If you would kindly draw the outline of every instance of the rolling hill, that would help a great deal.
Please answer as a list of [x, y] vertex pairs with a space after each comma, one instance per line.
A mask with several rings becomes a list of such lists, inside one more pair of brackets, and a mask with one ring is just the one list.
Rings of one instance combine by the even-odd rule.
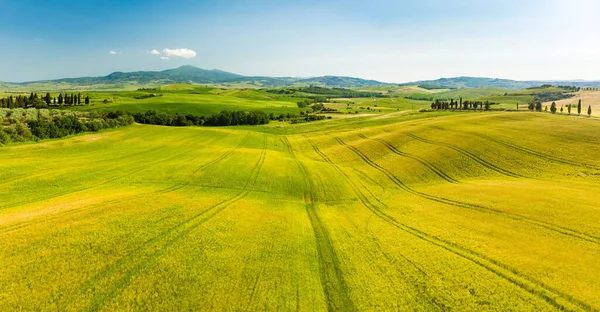
[[7, 89], [48, 90], [85, 89], [91, 90], [98, 89], [111, 89], [134, 88], [142, 86], [156, 86], [175, 83], [211, 84], [232, 87], [254, 88], [265, 87], [313, 86], [348, 88], [359, 88], [395, 86], [428, 86], [425, 88], [446, 88], [450, 89], [463, 88], [480, 88], [487, 87], [513, 89], [522, 89], [539, 86], [544, 84], [563, 85], [582, 87], [600, 87], [600, 81], [569, 80], [561, 81], [521, 81], [492, 78], [466, 77], [442, 78], [435, 80], [418, 81], [398, 84], [364, 79], [353, 77], [331, 75], [316, 77], [286, 77], [246, 76], [217, 69], [207, 70], [193, 66], [187, 65], [176, 68], [160, 71], [114, 72], [106, 76], [98, 77], [90, 77], [68, 78], [14, 83], [8, 82], [0, 82], [0, 88]]
[[392, 310], [445, 311], [597, 311], [600, 307], [600, 213], [595, 195], [600, 189], [599, 122], [588, 118], [571, 118], [549, 114], [500, 112], [494, 113], [397, 115], [393, 118], [370, 117], [325, 121], [307, 125], [211, 128], [134, 125], [109, 131], [38, 143], [2, 147], [0, 155], [0, 302], [3, 310], [117, 311], [124, 310], [152, 310], [385, 311]]
[[78, 87], [103, 86], [103, 88], [115, 87], [116, 88], [128, 85], [138, 86], [153, 85], [161, 85], [175, 83], [220, 84], [232, 84], [240, 86], [269, 87], [276, 87], [297, 85], [302, 86], [313, 85], [331, 87], [345, 87], [343, 88], [389, 85], [386, 83], [373, 80], [367, 80], [353, 77], [333, 76], [314, 77], [310, 78], [284, 77], [245, 76], [216, 69], [209, 70], [187, 65], [173, 69], [158, 71], [114, 72], [104, 77], [91, 77], [71, 78], [15, 83], [4, 83], [0, 85], [5, 88], [18, 87], [47, 88], [52, 85]]
[[442, 78], [434, 80], [425, 80], [400, 84], [405, 86], [414, 85], [422, 85], [443, 87], [450, 88], [472, 88], [491, 87], [513, 89], [523, 89], [540, 86], [545, 84], [558, 85], [564, 85], [580, 87], [600, 87], [600, 81], [571, 80], [537, 81], [521, 81], [505, 79], [478, 77], [455, 77], [451, 78]]

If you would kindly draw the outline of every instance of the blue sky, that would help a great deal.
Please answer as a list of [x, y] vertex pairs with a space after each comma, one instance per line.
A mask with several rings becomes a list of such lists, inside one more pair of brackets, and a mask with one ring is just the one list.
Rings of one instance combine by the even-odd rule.
[[233, 1], [78, 0], [0, 0], [0, 81], [22, 81], [85, 76], [103, 76], [115, 71], [160, 70], [189, 64], [208, 69], [216, 68], [247, 75], [296, 76], [343, 75], [397, 82], [455, 76], [482, 76], [518, 79], [600, 79], [600, 1], [592, 0], [502, 0], [477, 1], [473, 0], [367, 1], [297, 1], [241, 0]]

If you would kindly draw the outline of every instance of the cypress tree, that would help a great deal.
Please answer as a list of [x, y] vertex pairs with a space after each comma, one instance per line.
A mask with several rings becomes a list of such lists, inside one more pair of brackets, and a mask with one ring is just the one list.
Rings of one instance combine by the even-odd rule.
[[90, 100], [88, 95], [87, 97], [86, 95], [85, 102], [86, 105], [90, 103]]
[[561, 114], [563, 114], [563, 106], [562, 104], [560, 110]]
[[541, 102], [538, 101], [535, 105], [535, 108], [537, 112], [541, 112], [542, 110], [542, 106]]
[[49, 93], [47, 93], [45, 99], [46, 104], [49, 105], [51, 104], [51, 97]]
[[582, 114], [581, 113], [582, 106], [581, 105], [581, 98], [578, 102], [578, 108], [577, 106], [578, 111], [578, 115]]
[[81, 93], [79, 93], [77, 99], [77, 104], [80, 105], [81, 103]]
[[58, 100], [58, 104], [61, 105], [63, 104], [63, 97], [62, 93], [59, 93]]
[[568, 104], [568, 113], [570, 116], [571, 112], [571, 104]]
[[589, 117], [591, 117], [592, 111], [591, 106], [588, 106], [588, 111], [587, 112]]
[[557, 110], [556, 103], [554, 102], [552, 102], [550, 110], [551, 110], [552, 114], [555, 114]]

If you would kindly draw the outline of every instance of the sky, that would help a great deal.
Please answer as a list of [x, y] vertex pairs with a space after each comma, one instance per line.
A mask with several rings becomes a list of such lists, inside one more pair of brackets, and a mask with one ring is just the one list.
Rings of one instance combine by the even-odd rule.
[[174, 1], [156, 0], [0, 0], [0, 81], [15, 82], [86, 76], [104, 76], [115, 71], [162, 70], [190, 64], [207, 69], [219, 69], [245, 75], [308, 77], [327, 75], [343, 75], [390, 82], [404, 82], [445, 77], [468, 76], [531, 80], [580, 79], [600, 81], [600, 0], [427, 0], [411, 1], [395, 0], [344, 1], [322, 0], [291, 1], [257, 0]]

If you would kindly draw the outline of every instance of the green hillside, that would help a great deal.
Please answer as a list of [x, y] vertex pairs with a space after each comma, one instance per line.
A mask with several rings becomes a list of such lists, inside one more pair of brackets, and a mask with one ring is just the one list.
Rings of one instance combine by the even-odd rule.
[[277, 125], [216, 128], [135, 125], [120, 129], [33, 144], [0, 147], [0, 264], [0, 302], [3, 310], [312, 310], [423, 310], [471, 310], [590, 311], [600, 309], [600, 213], [596, 195], [600, 190], [600, 124], [598, 120], [537, 113], [435, 113], [415, 114], [396, 113], [282, 126]]

